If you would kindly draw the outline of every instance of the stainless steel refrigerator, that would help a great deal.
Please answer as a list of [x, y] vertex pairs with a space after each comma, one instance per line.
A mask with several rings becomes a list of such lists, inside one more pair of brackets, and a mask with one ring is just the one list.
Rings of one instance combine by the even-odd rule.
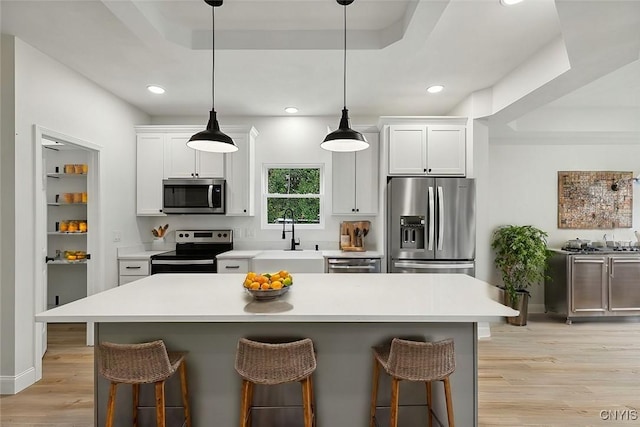
[[389, 179], [387, 190], [387, 225], [388, 271], [400, 273], [461, 273], [475, 276], [475, 255], [476, 233], [475, 208], [475, 183], [474, 179], [460, 178], [393, 177]]

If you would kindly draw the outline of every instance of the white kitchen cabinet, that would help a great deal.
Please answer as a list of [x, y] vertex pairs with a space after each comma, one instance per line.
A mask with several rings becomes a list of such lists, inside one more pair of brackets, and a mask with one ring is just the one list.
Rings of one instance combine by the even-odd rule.
[[460, 176], [466, 176], [466, 129], [464, 125], [421, 124], [398, 124], [389, 126], [388, 145], [389, 175]]
[[198, 151], [191, 148], [185, 144], [194, 133], [177, 133], [175, 134], [165, 134], [164, 147], [164, 178], [220, 178], [224, 176], [224, 153], [213, 153]]
[[229, 216], [254, 216], [255, 184], [255, 139], [258, 134], [255, 128], [251, 127], [247, 128], [233, 127], [235, 128], [224, 128], [229, 131], [228, 135], [232, 138], [238, 147], [238, 151], [226, 154], [225, 168], [226, 190], [226, 214]]
[[202, 130], [198, 127], [180, 126], [150, 126], [136, 126], [137, 138], [137, 216], [163, 216], [162, 207], [162, 180], [169, 178], [226, 178], [227, 208], [227, 216], [254, 216], [255, 180], [255, 139], [258, 133], [252, 126], [229, 126], [221, 129], [232, 137], [240, 149], [233, 153], [212, 153], [196, 151], [186, 146], [186, 142], [194, 134]]
[[453, 125], [435, 125], [427, 127], [427, 147], [426, 154], [427, 174], [439, 176], [465, 176], [466, 172], [466, 130], [465, 126]]
[[250, 259], [246, 258], [230, 258], [226, 259], [221, 259], [217, 260], [217, 273], [240, 273], [245, 274], [249, 272]]
[[139, 259], [118, 259], [119, 278], [118, 282], [119, 286], [141, 279], [150, 275], [150, 259], [149, 258]]
[[368, 133], [365, 136], [370, 145], [367, 149], [355, 152], [332, 152], [332, 209], [334, 215], [376, 215], [378, 208], [378, 155], [379, 151], [378, 134]]
[[136, 196], [137, 215], [152, 216], [164, 215], [162, 212], [162, 181], [164, 177], [163, 167], [164, 157], [163, 147], [165, 135], [161, 133], [139, 133], [137, 136], [137, 156], [136, 163], [137, 167]]

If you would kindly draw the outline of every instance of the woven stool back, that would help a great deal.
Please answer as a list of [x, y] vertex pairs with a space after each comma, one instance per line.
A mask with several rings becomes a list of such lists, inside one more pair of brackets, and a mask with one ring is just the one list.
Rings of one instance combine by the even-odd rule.
[[235, 365], [236, 370], [242, 378], [257, 384], [273, 385], [302, 380], [312, 374], [316, 368], [316, 360], [312, 340], [307, 338], [295, 342], [274, 344], [257, 342], [242, 337], [238, 342]]
[[451, 374], [455, 369], [455, 363], [454, 344], [452, 339], [448, 339], [436, 342], [424, 342], [410, 341], [397, 338], [394, 338], [391, 344], [387, 368], [389, 374], [400, 379], [412, 381], [430, 381], [442, 379]]
[[176, 368], [171, 365], [165, 345], [161, 339], [151, 342], [136, 344], [119, 344], [107, 342], [100, 343], [98, 347], [98, 367], [100, 375], [113, 382], [133, 384], [152, 383], [165, 380], [175, 372]]

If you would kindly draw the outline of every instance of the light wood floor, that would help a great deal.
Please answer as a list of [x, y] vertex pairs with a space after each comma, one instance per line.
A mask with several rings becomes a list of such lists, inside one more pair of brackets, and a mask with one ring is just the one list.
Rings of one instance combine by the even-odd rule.
[[[640, 425], [640, 321], [585, 322], [567, 325], [561, 320], [539, 315], [531, 315], [527, 326], [492, 325], [492, 338], [479, 342], [479, 423], [481, 427], [557, 427], [617, 426]], [[50, 347], [44, 360], [44, 379], [16, 396], [3, 396], [0, 400], [0, 427], [88, 427], [93, 425], [93, 349], [84, 346], [84, 325], [50, 325]], [[609, 419], [604, 421], [601, 411], [608, 411]]]

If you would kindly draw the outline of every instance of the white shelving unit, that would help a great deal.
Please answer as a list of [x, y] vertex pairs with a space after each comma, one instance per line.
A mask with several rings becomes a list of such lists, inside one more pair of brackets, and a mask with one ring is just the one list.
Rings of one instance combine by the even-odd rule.
[[[88, 173], [64, 173], [65, 165], [89, 164], [89, 155], [87, 151], [79, 149], [65, 149], [51, 150], [47, 149], [43, 152], [46, 175], [47, 256], [47, 307], [59, 306], [87, 296], [87, 265], [88, 259], [76, 260], [68, 260], [64, 258], [64, 251], [82, 251], [87, 252], [87, 236], [90, 231], [91, 224], [87, 220], [87, 209], [91, 194], [87, 194], [87, 181]], [[87, 232], [60, 232], [60, 226], [63, 221], [83, 221], [87, 222]], [[64, 193], [86, 193], [86, 200], [77, 203], [65, 202]]]

